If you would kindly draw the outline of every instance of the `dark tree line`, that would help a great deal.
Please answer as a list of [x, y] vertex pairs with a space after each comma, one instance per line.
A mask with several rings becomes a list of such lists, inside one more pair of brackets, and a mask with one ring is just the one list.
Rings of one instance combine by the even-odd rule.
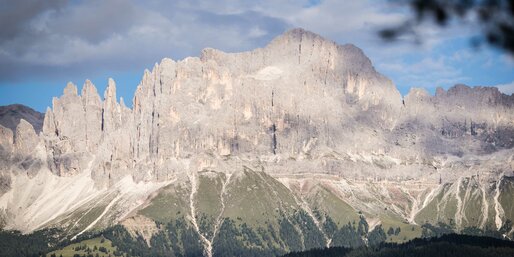
[[502, 240], [495, 238], [465, 235], [449, 234], [437, 238], [421, 239], [416, 239], [403, 244], [383, 243], [374, 247], [365, 247], [353, 248], [338, 247], [326, 249], [319, 249], [302, 252], [295, 252], [284, 255], [284, 257], [396, 257], [400, 256], [405, 257], [431, 257], [435, 256], [444, 257], [501, 257], [514, 256], [514, 242]]
[[0, 231], [0, 256], [5, 257], [21, 257], [25, 256], [30, 257], [38, 257], [59, 247], [68, 243], [68, 241], [59, 241], [58, 236], [60, 231], [54, 229], [50, 230], [40, 230], [30, 234], [25, 235], [18, 231]]

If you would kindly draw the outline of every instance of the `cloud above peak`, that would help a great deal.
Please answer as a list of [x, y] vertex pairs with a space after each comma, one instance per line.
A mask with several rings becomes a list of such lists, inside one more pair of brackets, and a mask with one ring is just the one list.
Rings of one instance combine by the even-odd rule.
[[0, 24], [2, 24], [2, 28], [0, 31], [0, 43], [3, 43], [19, 36], [25, 33], [30, 33], [33, 28], [33, 24], [30, 23], [43, 13], [51, 11], [56, 11], [66, 6], [67, 1], [63, 0], [50, 0], [46, 1], [28, 0], [16, 1], [0, 0], [0, 18]]
[[26, 6], [32, 6], [34, 1], [22, 0], [12, 2], [25, 4], [15, 4], [9, 8], [16, 12], [28, 13], [18, 19], [11, 19], [6, 15], [1, 17], [8, 21], [10, 30], [2, 32], [0, 44], [0, 80], [17, 80], [30, 70], [35, 77], [40, 72], [49, 75], [62, 73], [62, 68], [79, 72], [86, 72], [94, 74], [97, 70], [114, 69], [124, 69], [137, 70], [159, 60], [164, 57], [179, 59], [192, 55], [197, 55], [203, 47], [213, 47], [228, 51], [238, 51], [251, 49], [264, 44], [291, 26], [281, 19], [266, 15], [251, 8], [241, 9], [237, 12], [233, 10], [213, 9], [209, 1], [150, 1], [149, 3], [136, 1], [102, 1], [98, 0], [63, 3], [56, 1], [55, 5], [36, 6], [29, 13]]
[[[457, 82], [465, 82], [471, 84], [500, 84], [514, 80], [514, 69], [512, 65], [504, 65], [506, 58], [495, 58], [500, 54], [487, 52], [478, 54], [466, 52], [456, 54], [463, 47], [459, 40], [470, 34], [467, 28], [457, 26], [442, 30], [430, 24], [419, 27], [419, 33], [425, 36], [425, 44], [413, 45], [412, 40], [404, 39], [391, 44], [383, 41], [377, 36], [377, 30], [402, 22], [409, 13], [406, 9], [385, 0], [348, 1], [328, 0], [287, 0], [281, 1], [267, 0], [245, 1], [223, 0], [216, 1], [204, 0], [114, 0], [106, 1], [100, 0], [78, 1], [50, 0], [45, 1], [25, 0], [10, 1], [0, 0], [0, 25], [0, 94], [3, 87], [9, 87], [13, 90], [30, 82], [35, 85], [39, 82], [64, 84], [70, 80], [79, 83], [78, 79], [112, 76], [117, 73], [139, 74], [163, 58], [183, 59], [188, 56], [198, 56], [203, 48], [215, 48], [227, 52], [239, 52], [265, 46], [275, 37], [292, 28], [301, 27], [342, 44], [350, 42], [363, 49], [378, 70], [388, 76], [401, 88], [420, 86], [431, 88], [438, 86], [448, 87]], [[467, 66], [473, 63], [486, 71], [503, 72], [501, 76], [475, 78], [480, 72]], [[134, 89], [139, 81], [132, 81]]]
[[510, 82], [512, 83], [505, 84], [495, 85], [500, 91], [501, 92], [507, 95], [511, 95], [514, 94], [514, 81]]

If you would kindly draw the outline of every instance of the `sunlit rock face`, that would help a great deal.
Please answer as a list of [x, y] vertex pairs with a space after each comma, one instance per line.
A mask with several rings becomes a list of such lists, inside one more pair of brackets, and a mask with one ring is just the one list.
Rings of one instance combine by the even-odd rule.
[[[47, 167], [55, 174], [66, 176], [79, 173], [90, 165], [95, 180], [104, 185], [129, 173], [137, 180], [167, 180], [173, 173], [216, 165], [221, 160], [228, 158], [243, 158], [249, 161], [261, 161], [280, 168], [280, 172], [288, 172], [287, 163], [289, 159], [312, 159], [312, 163], [318, 162], [320, 156], [333, 152], [386, 151], [381, 138], [367, 138], [365, 143], [358, 135], [368, 129], [386, 131], [393, 129], [402, 110], [401, 97], [392, 82], [375, 71], [370, 61], [361, 50], [352, 45], [340, 45], [307, 31], [295, 29], [277, 38], [264, 48], [249, 52], [232, 54], [205, 48], [200, 58], [187, 58], [178, 62], [165, 58], [150, 71], [145, 71], [143, 78], [134, 95], [132, 110], [117, 100], [115, 82], [110, 79], [102, 101], [91, 81], [86, 81], [80, 93], [76, 86], [70, 83], [66, 87], [62, 96], [53, 100], [53, 108], [47, 110], [40, 139], [47, 151]], [[339, 168], [321, 167], [328, 172], [340, 172]]]
[[[0, 204], [9, 227], [16, 228], [21, 226], [28, 231], [48, 225], [60, 215], [49, 212], [35, 214], [26, 210], [39, 201], [34, 195], [48, 193], [50, 189], [41, 186], [44, 181], [60, 188], [77, 202], [84, 203], [104, 193], [114, 190], [121, 195], [122, 204], [107, 205], [105, 214], [116, 213], [112, 219], [116, 223], [156, 190], [187, 174], [208, 170], [231, 174], [245, 166], [271, 174], [293, 190], [307, 178], [317, 183], [316, 175], [332, 175], [344, 181], [320, 182], [356, 209], [365, 209], [371, 217], [393, 203], [399, 205], [393, 211], [398, 217], [413, 222], [445, 183], [463, 182], [461, 178], [479, 175], [488, 202], [493, 201], [497, 187], [485, 187], [512, 173], [514, 137], [514, 97], [501, 94], [496, 88], [455, 86], [446, 91], [439, 88], [434, 96], [421, 89], [412, 89], [404, 98], [389, 79], [377, 72], [362, 50], [351, 44], [341, 45], [301, 29], [294, 29], [276, 38], [265, 47], [242, 53], [226, 53], [213, 49], [204, 49], [199, 57], [191, 57], [178, 61], [164, 59], [150, 71], [146, 70], [134, 94], [132, 109], [116, 96], [116, 84], [111, 78], [102, 98], [91, 81], [86, 81], [80, 92], [71, 82], [67, 85], [62, 96], [53, 99], [53, 107], [47, 109], [40, 134], [27, 122], [22, 119], [14, 132], [0, 125]], [[391, 195], [398, 185], [370, 188], [364, 181], [417, 181], [403, 188], [417, 193], [398, 201]], [[70, 213], [81, 206], [71, 203], [59, 209], [58, 214]], [[22, 191], [23, 183], [34, 183], [34, 192]], [[71, 185], [82, 190], [75, 195], [65, 190]], [[29, 225], [24, 224], [24, 217], [36, 216]], [[20, 192], [24, 192], [22, 202], [15, 203]], [[376, 203], [363, 204], [364, 199], [375, 199]], [[496, 217], [492, 214], [484, 219], [490, 222]], [[45, 198], [45, 203], [51, 205], [52, 200]], [[356, 197], [352, 190], [361, 192]], [[80, 184], [73, 180], [80, 177]], [[133, 190], [122, 189], [127, 185]]]

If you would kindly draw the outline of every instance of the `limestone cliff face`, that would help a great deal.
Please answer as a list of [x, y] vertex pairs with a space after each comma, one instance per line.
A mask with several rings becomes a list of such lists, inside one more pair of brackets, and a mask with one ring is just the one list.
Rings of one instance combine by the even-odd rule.
[[412, 89], [404, 99], [404, 108], [399, 127], [416, 126], [410, 133], [425, 134], [423, 139], [426, 143], [424, 151], [426, 153], [439, 155], [446, 154], [461, 156], [471, 154], [489, 154], [504, 149], [511, 149], [514, 145], [514, 96], [510, 96], [500, 93], [496, 87], [470, 87], [458, 84], [446, 91], [442, 88], [438, 88], [434, 97], [421, 89]]
[[[38, 137], [28, 123], [22, 121], [18, 127], [15, 139], [5, 128], [0, 129], [4, 161], [12, 157], [38, 159], [40, 163], [59, 176], [71, 176], [88, 169], [99, 187], [103, 187], [114, 183], [129, 174], [137, 181], [164, 181], [178, 173], [218, 166], [230, 167], [239, 162], [259, 163], [271, 173], [314, 172], [353, 176], [363, 176], [362, 170], [381, 176], [407, 176], [400, 163], [431, 163], [440, 157], [473, 154], [486, 154], [514, 147], [514, 97], [501, 94], [493, 88], [474, 88], [458, 85], [446, 91], [439, 89], [434, 97], [422, 90], [414, 89], [403, 99], [391, 81], [376, 71], [369, 60], [360, 49], [352, 45], [339, 45], [303, 29], [294, 29], [276, 38], [264, 48], [242, 53], [226, 53], [212, 49], [205, 49], [199, 58], [190, 57], [180, 61], [164, 59], [150, 71], [146, 71], [134, 95], [132, 109], [127, 108], [122, 99], [118, 102], [115, 82], [110, 79], [102, 100], [93, 83], [86, 81], [80, 93], [75, 85], [68, 83], [62, 96], [53, 100], [53, 107], [46, 111], [42, 132]], [[380, 159], [371, 162], [374, 166], [354, 170], [356, 158], [366, 163], [365, 158]], [[36, 156], [37, 145], [42, 149]], [[423, 173], [423, 168], [416, 168], [419, 172]]]
[[127, 108], [121, 100], [118, 104], [115, 82], [110, 79], [102, 100], [91, 81], [86, 81], [79, 95], [76, 85], [68, 83], [62, 96], [53, 100], [53, 108], [47, 110], [40, 138], [30, 135], [33, 145], [14, 147], [16, 153], [27, 157], [37, 142], [46, 148], [45, 161], [51, 171], [61, 176], [74, 175], [90, 166], [94, 178], [103, 186], [129, 173], [137, 180], [166, 180], [172, 173], [193, 169], [200, 169], [213, 165], [220, 158], [234, 157], [255, 160], [270, 158], [295, 158], [312, 154], [317, 155], [345, 146], [358, 147], [352, 131], [362, 112], [369, 113], [365, 121], [380, 129], [389, 129], [394, 126], [396, 114], [401, 110], [401, 97], [391, 81], [376, 72], [368, 58], [354, 45], [339, 45], [307, 31], [297, 29], [288, 32], [272, 41], [267, 47], [249, 52], [232, 54], [210, 49], [203, 50], [201, 58], [187, 58], [178, 62], [166, 58], [151, 71], [146, 71], [135, 93], [132, 109]]
[[[501, 228], [507, 220], [512, 220], [510, 184], [514, 165], [514, 97], [501, 94], [496, 88], [455, 86], [446, 91], [439, 88], [434, 96], [422, 89], [414, 89], [403, 98], [390, 80], [377, 72], [362, 51], [353, 45], [340, 45], [301, 29], [294, 29], [276, 38], [266, 47], [243, 53], [228, 53], [206, 48], [199, 57], [190, 57], [180, 61], [165, 59], [144, 74], [132, 100], [132, 109], [116, 96], [116, 83], [110, 78], [102, 98], [91, 81], [86, 81], [80, 92], [71, 82], [67, 85], [62, 96], [53, 99], [53, 107], [47, 109], [41, 131], [22, 119], [14, 130], [0, 125], [0, 226], [27, 232], [46, 227], [64, 227], [70, 236], [77, 236], [87, 231], [122, 222], [131, 230], [142, 230], [148, 238], [155, 232], [153, 226], [137, 227], [127, 219], [150, 204], [159, 192], [173, 191], [170, 197], [185, 206], [185, 210], [170, 213], [183, 213], [196, 229], [209, 253], [214, 242], [196, 222], [196, 210], [202, 210], [198, 195], [203, 189], [220, 197], [220, 207], [225, 205], [223, 198], [232, 186], [235, 193], [227, 194], [227, 209], [251, 201], [246, 207], [251, 214], [254, 202], [271, 203], [268, 215], [284, 204], [279, 195], [286, 195], [293, 203], [284, 205], [286, 209], [304, 209], [318, 225], [326, 221], [318, 220], [312, 212], [319, 207], [346, 225], [348, 216], [362, 212], [370, 223], [377, 225], [382, 217], [394, 218], [397, 224], [417, 225], [429, 221], [433, 223], [457, 221], [458, 229], [469, 226]], [[254, 195], [249, 188], [266, 188], [263, 199], [245, 198], [245, 192]], [[325, 206], [319, 206], [320, 192], [333, 194]], [[212, 186], [201, 184], [216, 178], [219, 192], [211, 192]], [[232, 212], [213, 215], [219, 220]], [[479, 220], [475, 214], [477, 208], [483, 210]], [[243, 198], [231, 202], [230, 197], [239, 195]], [[173, 202], [154, 200], [165, 205]]]

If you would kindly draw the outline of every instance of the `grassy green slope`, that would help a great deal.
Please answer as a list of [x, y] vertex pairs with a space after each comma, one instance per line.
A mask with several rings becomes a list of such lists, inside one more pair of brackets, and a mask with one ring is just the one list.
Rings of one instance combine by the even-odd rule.
[[257, 172], [245, 167], [241, 173], [234, 174], [230, 184], [228, 184], [225, 199], [225, 208], [224, 217], [239, 221], [243, 219], [248, 225], [264, 225], [267, 221], [276, 224], [281, 215], [291, 215], [298, 207], [293, 197], [285, 186], [263, 172]]
[[322, 220], [323, 215], [328, 215], [336, 224], [339, 228], [344, 225], [350, 222], [359, 221], [359, 213], [355, 210], [348, 204], [338, 197], [329, 189], [321, 184], [317, 184], [309, 191], [305, 197], [305, 199], [309, 204], [314, 213]]
[[160, 190], [156, 196], [151, 201], [146, 207], [139, 211], [139, 213], [158, 222], [163, 223], [170, 222], [186, 215], [190, 212], [189, 205], [189, 201], [190, 187], [185, 183], [175, 183], [167, 186]]
[[58, 257], [60, 256], [65, 257], [72, 257], [76, 254], [83, 255], [89, 255], [102, 257], [113, 256], [128, 256], [120, 252], [119, 253], [117, 249], [110, 240], [99, 237], [86, 240], [77, 243], [71, 244], [61, 249], [48, 253], [47, 256], [51, 256], [54, 254]]
[[195, 199], [196, 213], [196, 217], [200, 231], [203, 234], [208, 238], [212, 238], [213, 236], [215, 225], [219, 215], [222, 210], [222, 198], [221, 194], [224, 183], [227, 177], [224, 173], [220, 173], [212, 171], [203, 171], [198, 174], [198, 188]]

